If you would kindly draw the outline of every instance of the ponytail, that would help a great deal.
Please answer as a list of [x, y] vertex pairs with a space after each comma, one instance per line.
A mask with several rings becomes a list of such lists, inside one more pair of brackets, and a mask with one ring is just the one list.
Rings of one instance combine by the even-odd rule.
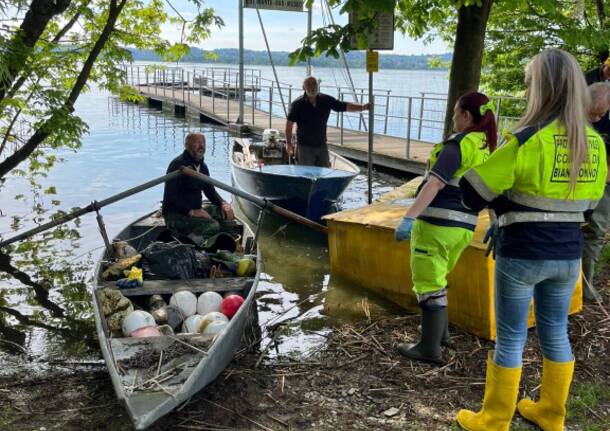
[[464, 130], [464, 132], [483, 132], [486, 136], [486, 143], [483, 148], [488, 147], [491, 153], [495, 150], [497, 143], [497, 130], [494, 112], [493, 111], [493, 104], [486, 95], [476, 92], [470, 92], [460, 97], [457, 103], [461, 110], [468, 111], [473, 119], [473, 125]]

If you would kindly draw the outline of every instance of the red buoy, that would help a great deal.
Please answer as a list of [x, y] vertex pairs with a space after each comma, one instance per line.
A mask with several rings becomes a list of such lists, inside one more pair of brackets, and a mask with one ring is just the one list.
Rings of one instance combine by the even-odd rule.
[[220, 311], [226, 316], [230, 319], [235, 315], [241, 305], [243, 304], [244, 300], [242, 297], [236, 294], [232, 294], [223, 299], [220, 307]]

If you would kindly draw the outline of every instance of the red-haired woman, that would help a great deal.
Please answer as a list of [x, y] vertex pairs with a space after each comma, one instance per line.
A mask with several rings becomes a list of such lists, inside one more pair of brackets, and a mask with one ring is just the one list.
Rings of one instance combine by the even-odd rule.
[[401, 354], [411, 359], [442, 364], [441, 344], [448, 341], [447, 320], [447, 275], [454, 267], [460, 255], [471, 241], [477, 220], [477, 212], [464, 207], [458, 182], [465, 172], [485, 161], [496, 145], [497, 135], [493, 104], [486, 95], [473, 91], [460, 97], [455, 106], [453, 120], [455, 133], [445, 141], [435, 146], [429, 159], [423, 185], [420, 189], [416, 199], [396, 229], [395, 236], [397, 241], [411, 239], [410, 247], [413, 288], [422, 311], [421, 322], [422, 329], [420, 342], [415, 344], [399, 344], [398, 349]]

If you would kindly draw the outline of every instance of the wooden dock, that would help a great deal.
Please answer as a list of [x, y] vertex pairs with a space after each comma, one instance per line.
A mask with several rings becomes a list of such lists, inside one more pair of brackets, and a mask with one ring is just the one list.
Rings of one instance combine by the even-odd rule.
[[[285, 127], [285, 117], [271, 114], [258, 109], [252, 109], [252, 105], [244, 104], [244, 125], [236, 123], [239, 115], [239, 101], [217, 97], [212, 97], [208, 92], [184, 91], [180, 88], [163, 86], [139, 85], [138, 89], [143, 96], [147, 97], [151, 104], [172, 105], [176, 113], [187, 115], [196, 114], [202, 120], [208, 120], [223, 125], [240, 132], [250, 132], [262, 136], [262, 131], [267, 128], [274, 128], [283, 132]], [[373, 161], [374, 165], [397, 170], [408, 173], [419, 175], [423, 173], [425, 168], [425, 163], [432, 148], [431, 144], [411, 139], [409, 143], [409, 155], [407, 159], [407, 139], [399, 138], [375, 133], [374, 142]], [[330, 149], [345, 157], [362, 162], [367, 162], [368, 132], [363, 132], [337, 128], [329, 124], [327, 131], [327, 141]], [[217, 96], [222, 91], [220, 87]]]

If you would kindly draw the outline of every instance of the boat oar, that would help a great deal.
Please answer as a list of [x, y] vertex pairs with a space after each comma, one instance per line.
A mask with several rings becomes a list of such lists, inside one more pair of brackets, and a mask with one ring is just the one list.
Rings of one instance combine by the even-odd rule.
[[184, 167], [180, 169], [182, 173], [202, 182], [212, 185], [228, 192], [251, 202], [264, 209], [268, 210], [284, 217], [312, 228], [320, 232], [327, 234], [329, 229], [325, 226], [312, 221], [300, 215], [274, 204], [266, 199], [261, 198], [239, 189], [235, 188], [196, 171], [191, 168]]
[[101, 208], [132, 195], [153, 187], [157, 185], [173, 179], [181, 175], [181, 171], [177, 170], [172, 172], [110, 197], [100, 201], [94, 201], [85, 207], [77, 209], [69, 213], [57, 218], [52, 221], [39, 226], [17, 235], [16, 236], [0, 242], [0, 248], [42, 232], [62, 224], [79, 217], [87, 213], [97, 211]]

